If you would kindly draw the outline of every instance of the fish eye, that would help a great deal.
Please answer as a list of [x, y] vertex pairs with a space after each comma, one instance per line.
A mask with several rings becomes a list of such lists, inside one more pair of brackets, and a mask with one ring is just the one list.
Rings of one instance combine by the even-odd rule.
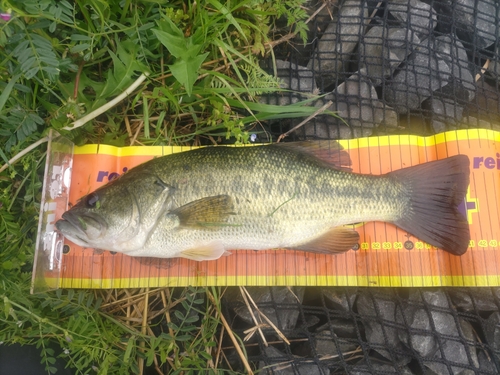
[[99, 198], [97, 194], [93, 193], [91, 193], [85, 198], [85, 202], [88, 207], [93, 208], [97, 207], [98, 209], [99, 203]]

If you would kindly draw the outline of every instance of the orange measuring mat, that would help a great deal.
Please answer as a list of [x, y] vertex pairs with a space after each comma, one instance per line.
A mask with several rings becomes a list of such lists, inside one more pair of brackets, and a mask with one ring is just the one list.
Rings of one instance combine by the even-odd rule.
[[[467, 218], [470, 226], [471, 238], [469, 248], [464, 256], [455, 256], [426, 244], [391, 224], [372, 222], [355, 225], [361, 239], [356, 249], [337, 255], [316, 254], [297, 251], [274, 250], [262, 251], [236, 251], [215, 261], [196, 262], [184, 259], [160, 259], [136, 258], [108, 252], [98, 253], [91, 249], [83, 249], [67, 241], [61, 260], [61, 270], [56, 287], [71, 288], [125, 288], [196, 285], [249, 285], [372, 286], [410, 287], [433, 286], [500, 286], [500, 224], [499, 219], [500, 133], [488, 130], [477, 129], [448, 132], [429, 137], [407, 136], [388, 136], [339, 141], [351, 157], [353, 173], [379, 174], [458, 154], [469, 155], [471, 174], [469, 189], [460, 209]], [[75, 147], [69, 201], [74, 204], [77, 200], [132, 167], [154, 157], [182, 151], [190, 148], [160, 146], [154, 147], [118, 147], [89, 145], [82, 147]]]

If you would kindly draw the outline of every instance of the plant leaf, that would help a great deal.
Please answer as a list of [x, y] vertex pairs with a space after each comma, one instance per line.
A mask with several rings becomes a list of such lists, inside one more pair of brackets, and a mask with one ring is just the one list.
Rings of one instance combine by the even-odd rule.
[[6, 102], [9, 97], [12, 90], [15, 84], [20, 77], [22, 75], [18, 74], [11, 78], [9, 82], [5, 87], [0, 95], [0, 112], [1, 112]]
[[193, 86], [197, 79], [198, 75], [198, 71], [201, 65], [208, 55], [210, 53], [206, 53], [192, 58], [187, 61], [183, 59], [179, 59], [172, 65], [168, 65], [173, 75], [177, 80], [180, 83], [184, 86], [188, 95], [192, 95]]
[[106, 83], [101, 93], [98, 94], [99, 97], [104, 99], [119, 93], [129, 86], [132, 83], [134, 72], [139, 71], [145, 71], [148, 69], [136, 59], [136, 46], [132, 43], [120, 42], [117, 47], [117, 54], [114, 54], [110, 49], [109, 53], [113, 61], [113, 71], [109, 70], [108, 73]]
[[227, 8], [218, 1], [216, 0], [207, 0], [208, 3], [215, 7], [218, 11], [220, 13], [226, 18], [228, 22], [234, 26], [238, 31], [240, 36], [246, 41], [247, 41], [246, 35], [238, 22]]
[[175, 58], [180, 58], [186, 50], [186, 38], [183, 36], [179, 36], [163, 31], [156, 29], [152, 30], [158, 39], [168, 50]]

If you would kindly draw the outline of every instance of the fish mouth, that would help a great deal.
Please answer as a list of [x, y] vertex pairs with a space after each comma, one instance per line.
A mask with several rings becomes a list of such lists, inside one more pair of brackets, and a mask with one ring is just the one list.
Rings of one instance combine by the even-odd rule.
[[101, 218], [95, 215], [83, 215], [74, 213], [67, 211], [62, 215], [62, 219], [56, 222], [55, 226], [65, 237], [81, 246], [89, 246], [89, 241], [98, 237], [108, 228]]

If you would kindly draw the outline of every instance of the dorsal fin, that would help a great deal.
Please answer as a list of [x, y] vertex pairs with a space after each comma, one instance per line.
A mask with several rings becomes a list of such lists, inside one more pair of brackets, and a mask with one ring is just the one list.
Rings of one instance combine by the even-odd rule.
[[338, 170], [351, 171], [351, 160], [349, 155], [337, 141], [329, 140], [320, 140], [316, 141], [305, 141], [281, 143], [273, 144], [272, 147], [277, 147], [289, 150], [293, 152], [297, 152], [309, 155], [319, 160], [330, 167]]

